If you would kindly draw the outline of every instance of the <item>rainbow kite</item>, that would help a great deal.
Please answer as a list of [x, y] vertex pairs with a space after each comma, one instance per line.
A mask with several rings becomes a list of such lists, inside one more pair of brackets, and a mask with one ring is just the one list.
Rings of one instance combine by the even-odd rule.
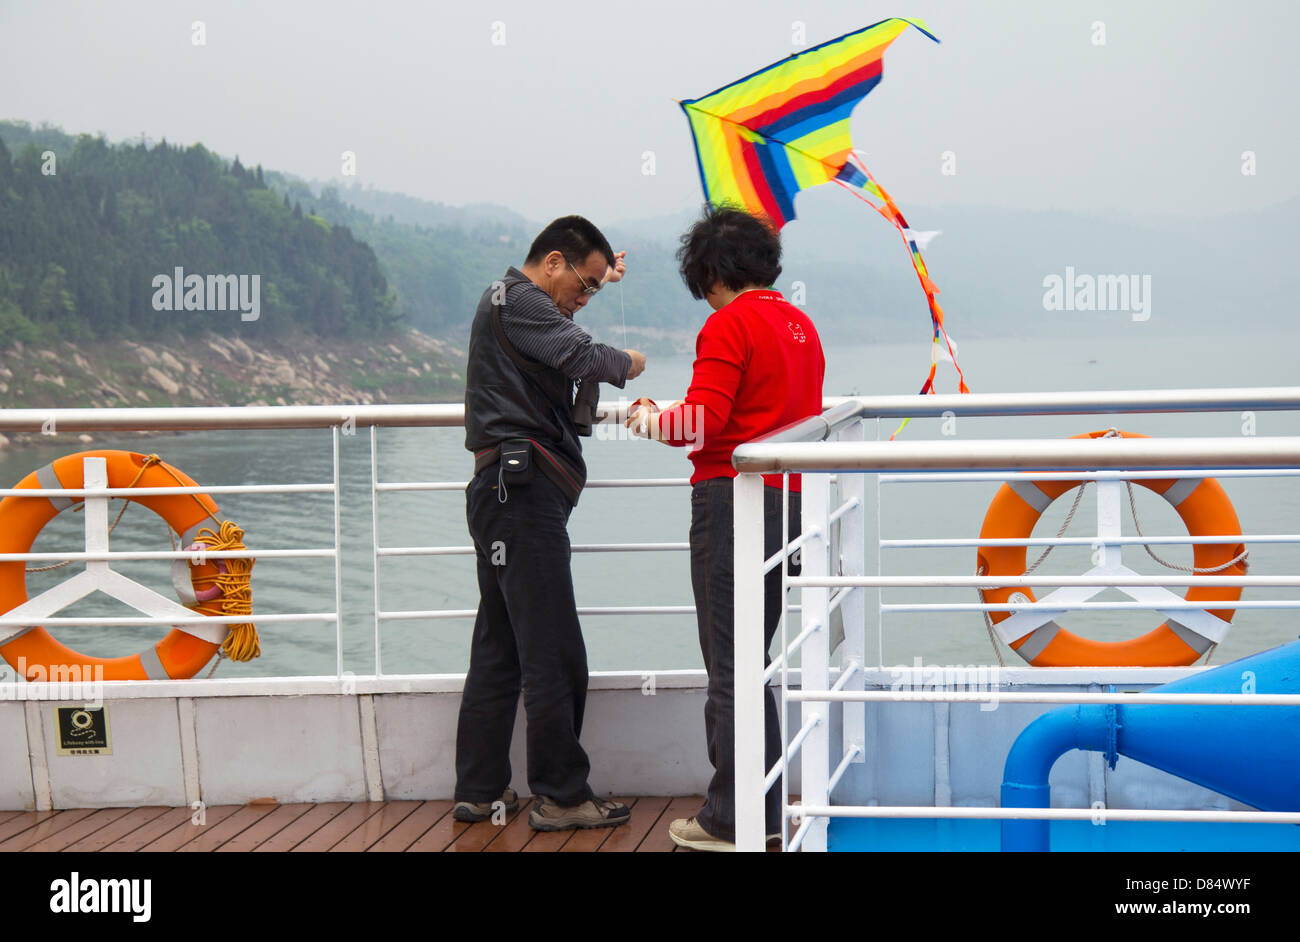
[[891, 18], [806, 50], [697, 99], [680, 102], [690, 123], [705, 197], [714, 205], [732, 205], [769, 218], [778, 230], [795, 216], [794, 196], [799, 190], [833, 181], [868, 203], [897, 228], [908, 248], [931, 313], [933, 332], [931, 368], [920, 394], [933, 393], [935, 373], [940, 359], [951, 360], [957, 370], [960, 392], [969, 392], [957, 362], [955, 347], [944, 328], [943, 313], [918, 246], [929, 235], [912, 231], [891, 197], [869, 173], [853, 147], [849, 126], [852, 109], [880, 83], [885, 49], [910, 25], [937, 43], [923, 21]]

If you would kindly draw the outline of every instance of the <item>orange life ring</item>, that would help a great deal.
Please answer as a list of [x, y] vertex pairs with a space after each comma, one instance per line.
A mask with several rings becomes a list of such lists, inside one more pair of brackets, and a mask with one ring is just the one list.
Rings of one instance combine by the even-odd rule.
[[[54, 678], [51, 668], [66, 670], [80, 666], [82, 680], [94, 675], [95, 668], [102, 667], [104, 680], [179, 679], [193, 677], [221, 647], [175, 627], [158, 643], [137, 654], [114, 658], [99, 658], [78, 653], [61, 644], [41, 626], [31, 626], [0, 645], [0, 655], [18, 670], [23, 659], [27, 681]], [[83, 458], [104, 457], [109, 488], [199, 486], [179, 470], [153, 457], [125, 451], [103, 450], [67, 455], [26, 476], [15, 488], [83, 488]], [[43, 526], [60, 512], [83, 503], [83, 497], [37, 498], [10, 496], [0, 501], [0, 553], [28, 553]], [[203, 525], [220, 527], [217, 504], [206, 494], [179, 494], [127, 498], [159, 514], [176, 533], [183, 547], [191, 546]], [[183, 604], [190, 605], [212, 596], [220, 570], [214, 561], [193, 565], [179, 559], [173, 579]], [[25, 560], [0, 562], [0, 613], [8, 612], [27, 601]], [[189, 565], [189, 585], [174, 576]]]
[[[1143, 636], [1128, 641], [1102, 642], [1079, 637], [1052, 620], [1010, 643], [1011, 647], [1034, 666], [1179, 666], [1193, 664], [1214, 642], [1171, 619]], [[1241, 533], [1238, 517], [1221, 485], [1213, 477], [1135, 481], [1166, 498], [1181, 517], [1191, 536], [1229, 535]], [[1052, 501], [1084, 482], [1080, 481], [1026, 481], [1003, 483], [991, 503], [981, 528], [980, 538], [1029, 538], [1039, 517]], [[977, 549], [977, 574], [995, 577], [1022, 575], [1026, 568], [1026, 546], [990, 546]], [[1195, 544], [1193, 565], [1200, 570], [1222, 566], [1245, 552], [1242, 544]], [[1188, 601], [1240, 599], [1241, 587], [1192, 586], [1184, 597]], [[1002, 604], [1021, 592], [1030, 603], [1036, 600], [1029, 587], [996, 587], [981, 591], [985, 604]], [[1221, 571], [1226, 575], [1244, 574], [1247, 566], [1243, 559]], [[988, 612], [994, 625], [1014, 614], [1007, 611]], [[1104, 429], [1072, 438], [1100, 438], [1112, 433]], [[1209, 612], [1228, 623], [1235, 610]], [[1149, 437], [1135, 433], [1119, 432], [1125, 438]]]

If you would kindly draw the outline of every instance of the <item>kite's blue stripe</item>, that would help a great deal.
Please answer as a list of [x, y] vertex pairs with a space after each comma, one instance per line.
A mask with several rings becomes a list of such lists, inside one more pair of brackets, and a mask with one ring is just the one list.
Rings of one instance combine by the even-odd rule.
[[846, 163], [841, 169], [836, 178], [847, 184], [854, 186], [862, 186], [867, 182], [867, 178], [865, 174], [851, 163]]
[[790, 168], [786, 150], [779, 145], [760, 145], [754, 148], [767, 183], [786, 223], [795, 218], [793, 198], [799, 187]]
[[755, 129], [760, 133], [770, 137], [777, 136], [784, 141], [792, 141], [848, 116], [859, 101], [879, 83], [880, 79], [878, 75], [871, 79], [850, 87], [825, 101], [803, 107], [782, 118]]

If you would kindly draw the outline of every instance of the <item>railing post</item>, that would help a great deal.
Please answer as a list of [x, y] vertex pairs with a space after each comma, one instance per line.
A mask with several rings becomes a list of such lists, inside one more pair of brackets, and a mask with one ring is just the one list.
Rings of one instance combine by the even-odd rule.
[[734, 673], [735, 834], [737, 851], [761, 852], [765, 850], [764, 792], [765, 766], [764, 650], [762, 645], [764, 617], [763, 593], [764, 529], [764, 482], [760, 475], [739, 474], [734, 480], [734, 569], [733, 615]]
[[382, 609], [381, 600], [380, 584], [378, 504], [378, 489], [377, 426], [370, 426], [370, 486], [372, 529], [372, 581], [373, 617], [374, 671], [376, 676], [382, 675], [381, 638], [381, 623], [379, 614]]
[[[801, 709], [801, 727], [816, 723], [800, 749], [802, 805], [822, 807], [829, 805], [829, 702], [803, 701]], [[825, 587], [804, 587], [801, 593], [801, 617], [804, 630], [817, 623], [821, 629], [811, 635], [801, 650], [801, 686], [803, 690], [824, 691], [830, 687], [829, 670], [830, 644], [829, 615], [829, 589]], [[818, 528], [819, 532], [805, 543], [802, 552], [802, 575], [807, 578], [823, 578], [828, 575], [829, 545], [829, 474], [822, 472], [802, 474], [802, 529]], [[827, 821], [821, 818], [810, 825], [801, 846], [806, 851], [826, 851]]]
[[341, 532], [341, 520], [339, 434], [339, 425], [331, 426], [333, 513], [335, 603], [336, 653], [336, 676], [341, 679], [343, 674], [342, 599]]
[[[857, 500], [857, 506], [847, 512], [840, 520], [840, 549], [839, 572], [846, 576], [865, 576], [865, 521], [866, 473], [845, 472], [839, 475], [839, 496], [841, 501]], [[865, 588], [850, 589], [841, 605], [844, 639], [840, 663], [840, 671], [858, 670], [843, 689], [864, 690], [865, 642]], [[841, 755], [849, 746], [858, 746], [859, 752], [852, 762], [861, 763], [865, 757], [865, 703], [860, 701], [843, 703]], [[846, 427], [839, 436], [842, 441], [864, 441], [864, 424], [860, 419]]]
[[[86, 496], [83, 503], [85, 524], [85, 548], [87, 553], [108, 553], [110, 528], [108, 522], [109, 498], [101, 496]], [[108, 489], [106, 459], [102, 457], [87, 457], [82, 459], [83, 467], [83, 487], [87, 490]], [[87, 572], [103, 573], [110, 569], [110, 561], [86, 561]]]

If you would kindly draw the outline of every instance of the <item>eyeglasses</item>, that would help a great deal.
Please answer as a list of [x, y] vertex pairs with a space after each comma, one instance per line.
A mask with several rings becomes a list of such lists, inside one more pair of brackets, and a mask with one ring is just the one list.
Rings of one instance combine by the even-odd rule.
[[590, 297], [598, 293], [600, 289], [600, 284], [589, 285], [583, 277], [572, 264], [573, 263], [565, 261], [578, 278], [583, 288], [583, 293]]

